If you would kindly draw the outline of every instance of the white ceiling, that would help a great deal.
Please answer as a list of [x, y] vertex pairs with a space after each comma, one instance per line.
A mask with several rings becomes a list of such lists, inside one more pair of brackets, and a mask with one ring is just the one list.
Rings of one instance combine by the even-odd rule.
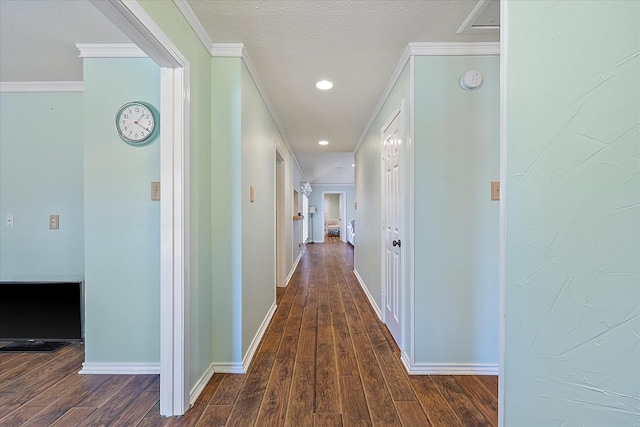
[[[408, 42], [498, 41], [498, 31], [472, 31], [461, 34], [456, 33], [479, 4], [479, 0], [359, 0], [355, 1], [283, 0], [248, 1], [244, 0], [187, 0], [188, 4], [214, 43], [243, 43], [283, 133], [299, 162], [307, 180], [313, 183], [353, 183], [353, 152]], [[0, 0], [0, 81], [82, 81], [82, 65], [75, 43], [129, 43], [128, 39], [86, 0]], [[326, 92], [318, 91], [313, 84], [322, 78], [334, 81], [334, 88]], [[495, 4], [480, 18], [482, 23], [498, 19]], [[321, 139], [330, 141], [328, 146], [317, 145]]]

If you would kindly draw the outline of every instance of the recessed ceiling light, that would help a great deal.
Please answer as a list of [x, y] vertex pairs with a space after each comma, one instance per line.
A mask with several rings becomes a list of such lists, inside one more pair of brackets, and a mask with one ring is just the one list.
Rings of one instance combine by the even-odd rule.
[[329, 143], [329, 142], [325, 140], [322, 140], [318, 142], [321, 145], [328, 145]]
[[317, 89], [322, 90], [328, 90], [332, 88], [333, 87], [333, 83], [327, 80], [320, 80], [322, 81], [318, 81], [315, 85]]
[[353, 167], [355, 167], [355, 164], [350, 165]]

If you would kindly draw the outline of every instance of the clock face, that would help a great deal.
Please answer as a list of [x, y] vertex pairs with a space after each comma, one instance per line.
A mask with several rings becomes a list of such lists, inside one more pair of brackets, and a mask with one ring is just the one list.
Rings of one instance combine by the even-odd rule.
[[156, 126], [156, 118], [151, 107], [141, 102], [134, 102], [123, 105], [116, 114], [116, 127], [122, 139], [126, 142], [133, 145], [140, 145], [150, 140], [151, 136], [154, 135], [154, 131]]

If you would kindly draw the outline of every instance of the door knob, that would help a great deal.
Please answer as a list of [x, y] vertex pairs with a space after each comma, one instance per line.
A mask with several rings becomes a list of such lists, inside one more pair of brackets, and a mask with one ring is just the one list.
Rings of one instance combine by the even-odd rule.
[[399, 240], [393, 240], [392, 244], [395, 248], [395, 246], [400, 247], [401, 247], [401, 241]]

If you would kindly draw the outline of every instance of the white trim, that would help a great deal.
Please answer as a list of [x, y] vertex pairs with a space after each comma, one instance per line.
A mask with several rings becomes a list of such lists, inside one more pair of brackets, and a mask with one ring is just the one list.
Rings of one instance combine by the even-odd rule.
[[140, 5], [134, 0], [89, 0], [99, 11], [121, 30], [161, 68], [161, 113], [164, 118], [161, 130], [160, 177], [163, 184], [161, 188], [160, 303], [160, 412], [163, 416], [181, 415], [188, 409], [189, 395], [188, 381], [189, 363], [189, 279], [188, 263], [189, 257], [189, 183], [188, 179], [189, 147], [189, 65], [186, 59]]
[[0, 93], [20, 93], [43, 92], [83, 92], [83, 81], [32, 81], [30, 82], [0, 82]]
[[505, 363], [506, 341], [506, 312], [507, 266], [506, 252], [507, 242], [507, 167], [507, 109], [508, 91], [507, 87], [508, 73], [507, 65], [508, 49], [507, 41], [508, 23], [506, 19], [509, 1], [501, 1], [501, 32], [500, 37], [502, 41], [500, 56], [500, 184], [499, 219], [500, 223], [499, 234], [499, 333], [499, 352], [498, 356], [499, 374], [498, 399], [498, 427], [504, 427], [505, 419]]
[[267, 329], [272, 318], [275, 313], [277, 306], [275, 301], [274, 301], [252, 341], [242, 361], [242, 367], [243, 373], [246, 373], [252, 360]]
[[409, 366], [408, 373], [411, 375], [498, 375], [498, 364], [492, 364], [460, 363], [415, 363]]
[[191, 389], [189, 402], [190, 406], [193, 406], [203, 391], [206, 386], [213, 376], [215, 372], [213, 364], [212, 363], [200, 378], [199, 378]]
[[237, 362], [229, 363], [221, 362], [223, 363], [213, 363], [212, 365], [216, 373], [235, 374], [244, 374], [246, 373], [241, 363]]
[[315, 186], [336, 187], [354, 187], [355, 183], [324, 183], [312, 182], [314, 183], [310, 183], [310, 185]]
[[130, 375], [153, 374], [160, 374], [160, 363], [116, 362], [84, 362], [81, 369], [77, 374], [86, 375], [104, 374], [113, 375]]
[[210, 53], [212, 57], [225, 57], [242, 58], [244, 51], [244, 47], [243, 43], [213, 43], [210, 48]]
[[80, 52], [79, 57], [84, 58], [148, 58], [148, 55], [135, 44], [79, 44], [75, 44]]
[[498, 0], [479, 0], [479, 1], [472, 11], [457, 31], [457, 34], [470, 33], [478, 33], [497, 32], [501, 29], [499, 25], [483, 26], [485, 25], [478, 26], [474, 26], [474, 24], [487, 7], [494, 1], [500, 1]]
[[405, 135], [405, 149], [404, 164], [406, 181], [403, 205], [407, 207], [406, 218], [407, 220], [404, 226], [405, 254], [406, 258], [405, 263], [405, 276], [408, 299], [404, 302], [408, 312], [404, 315], [408, 320], [404, 334], [405, 342], [401, 353], [409, 352], [405, 355], [411, 358], [411, 360], [415, 360], [415, 279], [415, 181], [414, 147], [415, 133], [415, 57], [411, 57], [409, 67], [410, 78], [409, 107], [408, 115], [409, 125], [408, 135]]
[[285, 282], [287, 286], [289, 282], [293, 276], [298, 265], [302, 257], [304, 249], [303, 249], [301, 250], [300, 250], [296, 259], [294, 262], [292, 267], [285, 281]]
[[500, 55], [500, 42], [420, 42], [418, 43], [409, 43], [403, 52], [399, 62], [394, 71], [387, 86], [373, 112], [359, 139], [358, 143], [355, 148], [354, 153], [358, 150], [372, 126], [405, 67], [411, 56], [454, 56], [477, 55]]
[[213, 43], [204, 27], [197, 18], [195, 14], [190, 6], [186, 0], [173, 0], [174, 3], [203, 45], [208, 49]]
[[363, 280], [356, 269], [354, 269], [353, 272], [361, 288], [365, 294], [376, 314], [379, 319], [382, 320], [381, 311], [375, 300], [369, 291]]
[[500, 51], [500, 42], [419, 42], [417, 43], [409, 43], [408, 47], [410, 51], [410, 56], [476, 56], [499, 55]]

